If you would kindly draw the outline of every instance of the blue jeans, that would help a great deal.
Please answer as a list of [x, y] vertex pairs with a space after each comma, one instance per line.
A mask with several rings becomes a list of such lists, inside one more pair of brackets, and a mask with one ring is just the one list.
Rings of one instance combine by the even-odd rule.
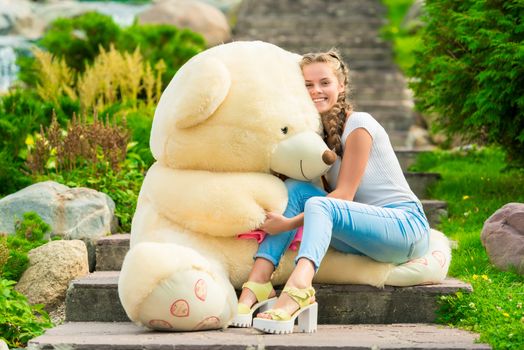
[[[429, 225], [420, 203], [416, 202], [399, 202], [380, 207], [344, 200], [326, 197], [326, 192], [311, 183], [288, 179], [286, 185], [288, 192], [288, 204], [283, 216], [292, 217], [304, 212], [304, 224], [303, 235], [296, 261], [301, 258], [306, 258], [312, 261], [317, 269], [330, 246], [341, 252], [367, 256], [378, 261], [399, 264], [421, 256], [427, 252], [429, 244]], [[275, 235], [268, 235], [260, 245], [254, 258], [264, 258], [272, 262], [276, 268], [296, 233], [296, 229]]]

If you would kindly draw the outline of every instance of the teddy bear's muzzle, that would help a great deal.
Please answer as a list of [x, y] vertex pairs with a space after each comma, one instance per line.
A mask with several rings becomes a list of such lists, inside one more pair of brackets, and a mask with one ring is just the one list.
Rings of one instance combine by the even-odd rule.
[[293, 135], [278, 143], [272, 151], [270, 167], [272, 171], [299, 180], [308, 181], [318, 177], [324, 174], [336, 160], [336, 154], [328, 148], [320, 136], [316, 132], [308, 131]]

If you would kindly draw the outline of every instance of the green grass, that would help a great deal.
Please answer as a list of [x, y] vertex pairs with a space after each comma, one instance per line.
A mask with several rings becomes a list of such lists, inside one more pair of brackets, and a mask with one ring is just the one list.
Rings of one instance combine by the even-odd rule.
[[458, 243], [458, 249], [454, 250], [449, 274], [470, 283], [473, 287], [473, 294], [459, 293], [454, 296], [442, 298], [439, 322], [480, 333], [480, 341], [488, 343], [495, 349], [524, 349], [524, 276], [511, 272], [503, 272], [492, 266], [480, 240], [480, 234], [484, 223], [497, 209], [510, 202], [524, 203], [524, 170], [508, 169], [504, 161], [504, 153], [498, 149], [486, 148], [479, 150], [449, 152], [439, 151], [420, 155], [416, 164], [409, 170], [439, 172], [443, 178], [430, 191], [431, 197], [447, 201], [449, 208], [449, 216], [438, 228]]
[[411, 33], [401, 28], [401, 25], [404, 18], [409, 9], [414, 2], [414, 0], [382, 0], [382, 3], [386, 6], [388, 11], [387, 15], [388, 23], [382, 30], [383, 37], [389, 40], [393, 43], [394, 57], [395, 61], [400, 68], [405, 72], [413, 65], [414, 61], [413, 54], [413, 50], [419, 46], [421, 41], [420, 35], [416, 33]]

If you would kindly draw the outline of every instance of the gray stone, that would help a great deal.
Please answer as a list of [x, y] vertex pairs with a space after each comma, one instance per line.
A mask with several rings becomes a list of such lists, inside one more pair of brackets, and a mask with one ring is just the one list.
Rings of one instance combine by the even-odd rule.
[[195, 332], [152, 332], [128, 323], [68, 323], [47, 331], [44, 335], [30, 341], [27, 350], [43, 349], [106, 350], [112, 349], [125, 350], [131, 349], [160, 350], [176, 349], [207, 350], [222, 350], [291, 349], [295, 350], [304, 349], [354, 349], [384, 349], [441, 349], [490, 349], [489, 345], [478, 343], [478, 334], [439, 325], [417, 324], [370, 325], [320, 325], [317, 332], [313, 334], [296, 333], [284, 335], [268, 335], [251, 328], [238, 329], [230, 328], [223, 330]]
[[524, 203], [508, 203], [498, 210], [485, 221], [481, 234], [481, 240], [492, 263], [501, 270], [507, 270], [513, 268], [519, 273], [524, 275]]
[[[455, 279], [447, 279], [442, 284], [407, 287], [395, 287], [387, 286], [383, 289], [361, 285], [338, 285], [316, 284], [316, 296], [319, 303], [319, 323], [338, 324], [375, 323], [393, 323], [434, 322], [438, 296], [452, 294], [460, 290], [465, 293], [471, 292], [471, 286]], [[92, 322], [96, 321], [109, 322], [122, 322], [129, 321], [120, 303], [118, 295], [118, 280], [119, 272], [114, 271], [94, 272], [88, 276], [73, 281], [68, 289], [66, 301], [66, 321], [71, 322]]]
[[447, 203], [444, 201], [437, 200], [423, 199], [421, 202], [423, 206], [426, 216], [431, 227], [435, 227], [441, 223], [444, 218], [445, 220], [448, 216]]
[[211, 47], [226, 42], [230, 40], [231, 31], [225, 15], [218, 9], [206, 3], [195, 0], [162, 0], [156, 2], [149, 8], [138, 15], [139, 23], [168, 24], [181, 28], [187, 28], [202, 35], [205, 39], [208, 46]]
[[429, 198], [429, 194], [428, 189], [436, 183], [441, 177], [440, 173], [418, 172], [406, 172], [404, 174], [412, 191], [416, 194], [419, 199], [425, 199]]
[[114, 235], [103, 237], [97, 240], [96, 245], [96, 271], [118, 271], [120, 270], [125, 256], [130, 246], [130, 234], [117, 234]]
[[117, 221], [114, 215], [115, 205], [112, 199], [105, 194], [88, 188], [71, 188], [51, 181], [47, 181], [32, 185], [15, 193], [0, 199], [0, 232], [13, 234], [16, 220], [20, 220], [25, 212], [34, 211], [46, 222], [51, 226], [53, 235], [57, 235], [67, 239], [82, 239], [87, 241], [96, 239], [116, 231]]
[[29, 302], [33, 304], [41, 303], [51, 308], [64, 301], [69, 283], [76, 278], [87, 275], [88, 271], [88, 262], [86, 246], [83, 241], [78, 240], [62, 241], [53, 241], [34, 249], [29, 252], [29, 267], [23, 274], [15, 289], [28, 297]]

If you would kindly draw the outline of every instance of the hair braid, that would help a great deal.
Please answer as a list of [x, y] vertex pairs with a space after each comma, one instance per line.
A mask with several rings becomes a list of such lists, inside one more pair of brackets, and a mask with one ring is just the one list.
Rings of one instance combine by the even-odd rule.
[[302, 59], [300, 64], [301, 68], [306, 65], [319, 62], [330, 64], [339, 82], [343, 82], [345, 89], [339, 95], [336, 104], [328, 111], [321, 114], [321, 119], [325, 133], [324, 140], [330, 149], [334, 150], [341, 158], [343, 154], [343, 150], [341, 137], [343, 132], [346, 118], [353, 110], [353, 106], [346, 98], [349, 93], [349, 70], [347, 66], [343, 61], [338, 51], [333, 49], [326, 52], [305, 54]]

